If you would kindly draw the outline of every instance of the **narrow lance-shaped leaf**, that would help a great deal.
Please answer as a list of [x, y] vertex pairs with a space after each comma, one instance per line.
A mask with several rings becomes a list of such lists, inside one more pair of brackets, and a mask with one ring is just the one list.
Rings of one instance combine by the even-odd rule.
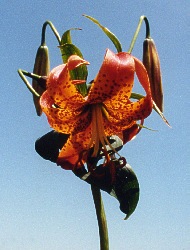
[[107, 28], [101, 25], [96, 19], [92, 17], [87, 15], [82, 15], [89, 19], [100, 27], [103, 31], [110, 39], [116, 48], [118, 53], [122, 51], [122, 48], [121, 43], [120, 43], [118, 38]]

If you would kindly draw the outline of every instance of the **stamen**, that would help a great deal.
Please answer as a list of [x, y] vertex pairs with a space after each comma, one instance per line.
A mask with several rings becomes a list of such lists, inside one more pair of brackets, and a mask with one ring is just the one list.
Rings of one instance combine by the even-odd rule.
[[92, 135], [91, 140], [88, 147], [89, 149], [94, 143], [94, 150], [92, 156], [92, 157], [96, 157], [99, 151], [100, 143], [101, 143], [103, 148], [105, 152], [107, 152], [106, 145], [107, 145], [116, 153], [120, 156], [116, 150], [112, 146], [108, 140], [104, 130], [103, 118], [102, 109], [103, 108], [102, 104], [97, 104], [92, 106]]
[[93, 144], [93, 143], [97, 141], [97, 135], [96, 130], [97, 132], [96, 123], [96, 115], [95, 110], [96, 109], [92, 108], [92, 131], [91, 132], [92, 134], [90, 142], [88, 146], [88, 149], [90, 149]]

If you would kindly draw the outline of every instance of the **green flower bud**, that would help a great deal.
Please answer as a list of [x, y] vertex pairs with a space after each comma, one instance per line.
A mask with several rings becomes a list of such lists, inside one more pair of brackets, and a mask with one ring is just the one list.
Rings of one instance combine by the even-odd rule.
[[155, 103], [162, 113], [163, 111], [163, 92], [161, 74], [160, 63], [159, 58], [154, 41], [152, 38], [147, 38], [144, 40], [143, 47], [143, 63], [147, 71], [149, 77], [152, 95], [152, 97]]
[[[47, 76], [50, 71], [50, 62], [49, 57], [48, 48], [46, 45], [42, 45], [38, 48], [35, 60], [34, 68], [33, 69], [33, 73], [38, 75], [41, 76]], [[45, 90], [45, 86], [44, 86], [38, 81], [34, 79], [33, 78], [32, 85], [32, 86], [36, 92], [40, 95], [42, 95]], [[33, 99], [37, 114], [39, 117], [42, 113], [42, 111], [39, 102], [39, 98], [34, 95], [33, 94]]]

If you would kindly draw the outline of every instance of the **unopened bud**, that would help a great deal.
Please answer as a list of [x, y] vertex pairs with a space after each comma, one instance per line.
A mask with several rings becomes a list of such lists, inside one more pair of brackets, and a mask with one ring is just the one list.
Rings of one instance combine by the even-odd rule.
[[[38, 48], [37, 52], [34, 65], [33, 72], [34, 73], [40, 76], [47, 76], [50, 71], [50, 62], [49, 57], [48, 48], [46, 45], [42, 45]], [[37, 81], [33, 79], [32, 84], [32, 86], [39, 95], [42, 95], [43, 93], [46, 89], [44, 85]], [[42, 111], [39, 102], [39, 98], [34, 95], [33, 94], [33, 99], [37, 114], [39, 117], [42, 113]]]
[[161, 74], [160, 63], [159, 58], [154, 41], [152, 38], [147, 38], [144, 40], [143, 47], [143, 63], [147, 71], [149, 77], [151, 90], [152, 96], [153, 99], [160, 111], [163, 112], [163, 92]]

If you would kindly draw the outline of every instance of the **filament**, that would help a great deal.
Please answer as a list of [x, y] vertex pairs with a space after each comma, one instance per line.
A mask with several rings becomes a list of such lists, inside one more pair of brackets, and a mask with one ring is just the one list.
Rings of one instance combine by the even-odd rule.
[[96, 157], [98, 153], [100, 148], [100, 144], [101, 144], [105, 152], [107, 152], [106, 145], [108, 145], [114, 152], [118, 154], [116, 150], [112, 146], [108, 140], [106, 134], [105, 135], [103, 116], [102, 112], [103, 112], [102, 108], [103, 108], [102, 104], [96, 104], [92, 106], [92, 134], [90, 142], [88, 148], [92, 147], [94, 144], [94, 150], [92, 156], [92, 157]]

